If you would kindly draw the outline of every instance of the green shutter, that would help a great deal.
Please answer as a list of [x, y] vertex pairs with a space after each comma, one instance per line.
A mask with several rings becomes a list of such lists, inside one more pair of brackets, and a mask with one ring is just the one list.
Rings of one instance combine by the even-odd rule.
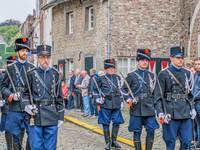
[[88, 75], [89, 73], [89, 71], [92, 67], [93, 69], [93, 57], [86, 57], [85, 60], [85, 70], [88, 71]]

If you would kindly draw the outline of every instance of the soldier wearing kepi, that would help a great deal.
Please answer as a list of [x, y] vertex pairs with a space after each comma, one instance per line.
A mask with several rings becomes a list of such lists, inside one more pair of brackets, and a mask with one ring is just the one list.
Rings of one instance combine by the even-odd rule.
[[[113, 59], [108, 59], [104, 61], [104, 68], [106, 72], [106, 75], [101, 76], [95, 81], [96, 87], [94, 90], [94, 95], [93, 93], [94, 98], [99, 105], [100, 103], [100, 109], [98, 119], [98, 124], [102, 124], [103, 126], [104, 135], [106, 144], [105, 148], [106, 150], [110, 150], [110, 147], [121, 148], [116, 142], [116, 140], [119, 128], [119, 125], [124, 123], [120, 108], [121, 106], [120, 91], [121, 83], [121, 79], [119, 75], [114, 74], [115, 66], [115, 60]], [[112, 131], [112, 143], [110, 143], [110, 135], [109, 126], [112, 119], [113, 124]]]
[[[155, 90], [155, 108], [160, 119], [164, 121], [162, 125], [163, 134], [163, 138], [166, 144], [167, 150], [172, 150], [175, 148], [176, 138], [178, 134], [180, 141], [181, 145], [180, 146], [180, 150], [186, 150], [190, 149], [191, 145], [192, 137], [192, 119], [194, 119], [196, 115], [196, 111], [193, 107], [193, 102], [191, 92], [193, 88], [194, 81], [193, 80], [193, 76], [192, 72], [182, 67], [184, 58], [184, 47], [172, 47], [170, 50], [170, 54], [171, 66], [164, 69], [159, 73], [158, 78], [158, 83]], [[169, 115], [171, 116], [171, 121], [169, 116]]]
[[154, 131], [159, 128], [159, 125], [156, 120], [155, 116], [154, 99], [154, 95], [153, 95], [156, 82], [156, 76], [151, 72], [147, 70], [151, 55], [151, 51], [148, 49], [138, 49], [137, 52], [137, 56], [136, 58], [138, 66], [137, 70], [134, 71], [128, 74], [126, 78], [127, 84], [125, 82], [122, 88], [122, 92], [125, 93], [129, 92], [129, 90], [127, 86], [129, 86], [132, 94], [128, 94], [124, 96], [125, 101], [130, 104], [130, 119], [129, 126], [128, 128], [130, 132], [134, 132], [134, 138], [133, 136], [135, 148], [137, 150], [142, 150], [141, 147], [141, 141], [140, 136], [142, 132], [142, 127], [143, 125], [146, 129], [147, 134], [146, 139], [146, 150], [151, 150], [153, 145], [154, 137]]
[[[33, 100], [34, 105], [27, 105], [25, 108], [26, 112], [33, 116], [34, 120], [34, 126], [30, 126], [30, 130], [32, 142], [30, 144], [32, 150], [52, 149], [55, 150], [57, 141], [57, 134], [58, 128], [60, 128], [63, 122], [64, 116], [64, 102], [62, 94], [61, 82], [61, 78], [59, 72], [55, 69], [49, 67], [51, 56], [51, 47], [47, 45], [39, 45], [37, 48], [37, 56], [38, 56], [37, 60], [40, 66], [29, 71], [27, 75], [29, 83], [28, 87], [25, 92], [23, 98], [26, 99]], [[35, 106], [37, 108], [36, 115], [34, 112]], [[32, 96], [29, 95], [31, 92]], [[31, 91], [29, 94], [29, 90]]]
[[[5, 137], [7, 145], [7, 150], [12, 150], [12, 145], [13, 141], [12, 134], [11, 134], [5, 130], [6, 123], [8, 110], [9, 110], [9, 101], [4, 99], [8, 99], [3, 95], [2, 96], [1, 86], [5, 73], [6, 72], [2, 72], [2, 74], [0, 74], [0, 92], [1, 90], [0, 96], [1, 100], [0, 101], [1, 113], [2, 113], [1, 117], [0, 130], [1, 132], [5, 131]], [[16, 60], [16, 56], [14, 55], [6, 58], [7, 65], [14, 62], [14, 61], [18, 61]], [[22, 137], [20, 141], [24, 140], [23, 139], [23, 137]], [[22, 134], [20, 135], [23, 135], [23, 131]]]
[[[7, 115], [6, 127], [6, 131], [7, 131], [12, 134], [13, 134], [13, 144], [14, 150], [19, 150], [21, 149], [20, 136], [22, 131], [22, 135], [23, 135], [24, 129], [24, 124], [28, 135], [28, 128], [29, 128], [28, 124], [26, 120], [27, 119], [26, 114], [24, 110], [25, 105], [29, 104], [29, 101], [23, 100], [22, 97], [26, 84], [25, 72], [26, 72], [34, 67], [33, 65], [28, 62], [27, 61], [28, 54], [30, 50], [29, 45], [30, 41], [26, 38], [20, 38], [15, 40], [15, 51], [18, 56], [18, 61], [16, 61], [12, 63], [7, 66], [7, 71], [2, 82], [2, 92], [5, 97], [8, 97], [9, 105], [9, 111]], [[27, 147], [28, 149], [29, 145], [27, 142]]]

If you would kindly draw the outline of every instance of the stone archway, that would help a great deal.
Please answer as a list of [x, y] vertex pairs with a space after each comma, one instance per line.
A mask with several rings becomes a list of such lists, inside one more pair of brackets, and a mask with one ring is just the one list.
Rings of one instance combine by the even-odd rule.
[[190, 36], [188, 40], [188, 48], [187, 52], [188, 56], [190, 56], [190, 52], [191, 42], [193, 30], [195, 22], [196, 17], [200, 9], [200, 1], [199, 1], [196, 6], [193, 14], [192, 17], [190, 24]]

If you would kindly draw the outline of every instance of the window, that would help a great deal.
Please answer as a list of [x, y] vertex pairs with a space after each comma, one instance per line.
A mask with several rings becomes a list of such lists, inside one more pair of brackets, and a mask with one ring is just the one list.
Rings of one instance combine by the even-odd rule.
[[73, 12], [69, 12], [71, 13], [67, 13], [66, 16], [66, 34], [73, 34], [73, 16], [74, 18]]
[[73, 32], [73, 13], [70, 13], [69, 16], [69, 34], [72, 34]]
[[93, 7], [89, 7], [89, 30], [92, 30], [93, 28]]
[[92, 30], [93, 30], [94, 26], [94, 11], [93, 6], [89, 6], [91, 7], [86, 7], [85, 10], [85, 31]]
[[118, 58], [117, 67], [118, 75], [119, 73], [119, 71], [126, 77], [128, 73], [136, 69], [137, 65], [136, 64], [136, 59], [134, 58], [130, 58], [125, 57], [121, 58]]
[[73, 70], [73, 60], [71, 60], [73, 59], [69, 60], [69, 70]]

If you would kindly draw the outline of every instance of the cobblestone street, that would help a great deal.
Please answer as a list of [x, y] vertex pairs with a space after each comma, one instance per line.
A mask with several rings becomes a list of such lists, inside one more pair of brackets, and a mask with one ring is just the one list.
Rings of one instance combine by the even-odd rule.
[[[64, 124], [63, 124], [61, 129], [59, 129], [58, 133], [58, 137], [57, 150], [104, 150], [104, 146], [105, 144], [104, 140], [104, 136], [94, 132], [90, 130], [65, 120]], [[120, 126], [119, 135], [117, 135], [125, 139], [132, 141], [133, 137], [132, 133], [128, 132], [129, 116], [129, 107], [126, 105], [122, 112], [125, 122], [124, 124]], [[83, 122], [99, 128], [100, 129], [102, 129], [102, 126], [97, 124], [97, 119], [88, 118], [88, 117], [84, 118], [81, 116], [82, 112], [77, 112], [73, 110], [66, 110], [65, 112], [65, 116], [68, 116]], [[165, 144], [162, 138], [162, 131], [160, 127], [157, 131], [156, 129], [154, 144], [153, 149], [156, 150], [162, 150], [166, 149]], [[4, 136], [4, 132], [0, 132], [0, 150], [6, 150], [6, 144]], [[122, 150], [134, 150], [133, 146], [130, 146], [126, 144], [119, 142], [118, 143], [122, 146]], [[141, 137], [142, 141], [142, 145], [145, 145], [145, 140], [146, 136], [145, 129], [143, 129], [143, 132]], [[177, 140], [176, 149], [177, 150], [179, 149], [179, 140]], [[26, 136], [25, 135], [23, 146], [25, 147]]]
[[[125, 123], [121, 125], [120, 126], [119, 132], [118, 136], [119, 136], [128, 140], [132, 141], [133, 139], [133, 133], [132, 133], [128, 131], [129, 117], [129, 107], [126, 103], [125, 106], [123, 110], [122, 111], [123, 117], [125, 121]], [[74, 111], [75, 110], [66, 110], [65, 113], [65, 115], [81, 121], [88, 124], [92, 125], [99, 128], [100, 129], [102, 129], [102, 126], [98, 124], [97, 123], [97, 119], [87, 118], [89, 117], [83, 118], [81, 115], [82, 113]], [[162, 138], [162, 127], [160, 124], [160, 128], [155, 132], [155, 136], [153, 149], [156, 150], [162, 150], [166, 149], [165, 144]], [[144, 128], [143, 127], [142, 137], [141, 135], [142, 145], [146, 146], [145, 145], [146, 133]], [[99, 140], [101, 141], [102, 145], [103, 146], [104, 146], [104, 138], [101, 134]], [[179, 140], [177, 140], [176, 143], [176, 148], [174, 149], [178, 150], [180, 145]], [[126, 146], [123, 148], [134, 149], [133, 147], [128, 147]], [[87, 131], [86, 128], [85, 130]], [[102, 148], [102, 150], [103, 150], [103, 147]]]

